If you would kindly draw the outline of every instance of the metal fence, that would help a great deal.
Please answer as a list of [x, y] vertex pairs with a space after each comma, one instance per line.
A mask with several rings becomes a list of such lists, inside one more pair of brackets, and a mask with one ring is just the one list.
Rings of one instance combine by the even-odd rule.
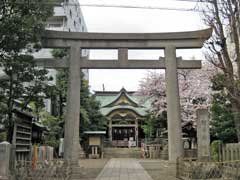
[[13, 174], [16, 180], [65, 180], [69, 179], [70, 171], [67, 167], [63, 161], [59, 160], [56, 160], [52, 161], [43, 161], [34, 163], [31, 161], [19, 161], [16, 163], [16, 167], [14, 172]]
[[182, 180], [208, 180], [206, 179], [213, 180], [240, 180], [240, 161], [236, 161], [216, 162], [201, 162], [191, 159], [178, 159], [177, 168], [177, 177]]

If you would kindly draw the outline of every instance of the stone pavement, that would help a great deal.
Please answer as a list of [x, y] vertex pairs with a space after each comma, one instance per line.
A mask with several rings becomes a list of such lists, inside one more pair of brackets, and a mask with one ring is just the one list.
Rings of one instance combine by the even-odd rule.
[[167, 160], [153, 159], [138, 159], [138, 161], [142, 166], [148, 173], [152, 178], [154, 180], [178, 180], [178, 178], [176, 178], [176, 164], [168, 162]]
[[105, 166], [101, 172], [96, 179], [97, 180], [152, 180], [152, 178], [150, 176], [144, 169], [136, 159], [126, 158], [114, 158], [110, 160], [109, 161]]

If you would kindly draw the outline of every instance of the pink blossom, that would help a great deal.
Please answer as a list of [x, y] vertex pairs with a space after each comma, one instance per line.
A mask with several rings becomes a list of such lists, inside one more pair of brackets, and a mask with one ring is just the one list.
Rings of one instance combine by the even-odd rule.
[[[179, 87], [181, 110], [182, 121], [194, 121], [196, 117], [195, 118], [196, 113], [195, 112], [197, 108], [207, 108], [211, 105], [212, 97], [211, 80], [217, 72], [217, 70], [214, 66], [207, 62], [206, 61], [203, 65], [202, 69], [196, 70], [178, 70]], [[152, 102], [152, 111], [156, 112], [156, 115], [158, 115], [165, 111], [167, 106], [166, 99], [166, 92], [165, 73], [149, 72], [145, 78], [140, 82], [139, 90], [138, 90], [137, 94], [144, 96], [146, 98], [150, 98]]]

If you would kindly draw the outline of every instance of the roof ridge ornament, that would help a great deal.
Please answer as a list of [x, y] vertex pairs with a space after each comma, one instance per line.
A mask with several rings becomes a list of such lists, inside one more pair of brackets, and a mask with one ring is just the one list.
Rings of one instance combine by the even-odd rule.
[[127, 93], [127, 90], [123, 87], [125, 86], [123, 86], [120, 91], [120, 92], [124, 92]]

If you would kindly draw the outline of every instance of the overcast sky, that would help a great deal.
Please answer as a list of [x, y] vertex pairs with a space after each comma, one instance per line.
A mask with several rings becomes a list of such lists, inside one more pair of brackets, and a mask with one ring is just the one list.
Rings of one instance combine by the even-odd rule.
[[[82, 6], [81, 8], [89, 32], [165, 32], [188, 31], [197, 30], [206, 28], [202, 23], [200, 15], [196, 12], [150, 9], [138, 9], [120, 8], [98, 7], [92, 7]], [[106, 90], [120, 90], [123, 86], [128, 90], [137, 90], [139, 82], [146, 74], [148, 70], [90, 70], [90, 85], [92, 90], [102, 90], [102, 85], [104, 84]], [[196, 3], [168, 0], [118, 0], [117, 2], [114, 0], [80, 0], [80, 4], [84, 5], [89, 4], [125, 5], [138, 6], [145, 6], [169, 8], [195, 8]], [[147, 58], [148, 59], [157, 59], [164, 54], [162, 51], [153, 50], [149, 52], [145, 51], [141, 52], [137, 51], [133, 51], [129, 52], [130, 58], [139, 59]], [[186, 59], [189, 59], [193, 56], [198, 59], [202, 58], [201, 51], [199, 50], [182, 50], [177, 52], [177, 56], [181, 56]], [[116, 57], [117, 51], [106, 52], [98, 50], [90, 53], [90, 58], [108, 58], [110, 59]]]

